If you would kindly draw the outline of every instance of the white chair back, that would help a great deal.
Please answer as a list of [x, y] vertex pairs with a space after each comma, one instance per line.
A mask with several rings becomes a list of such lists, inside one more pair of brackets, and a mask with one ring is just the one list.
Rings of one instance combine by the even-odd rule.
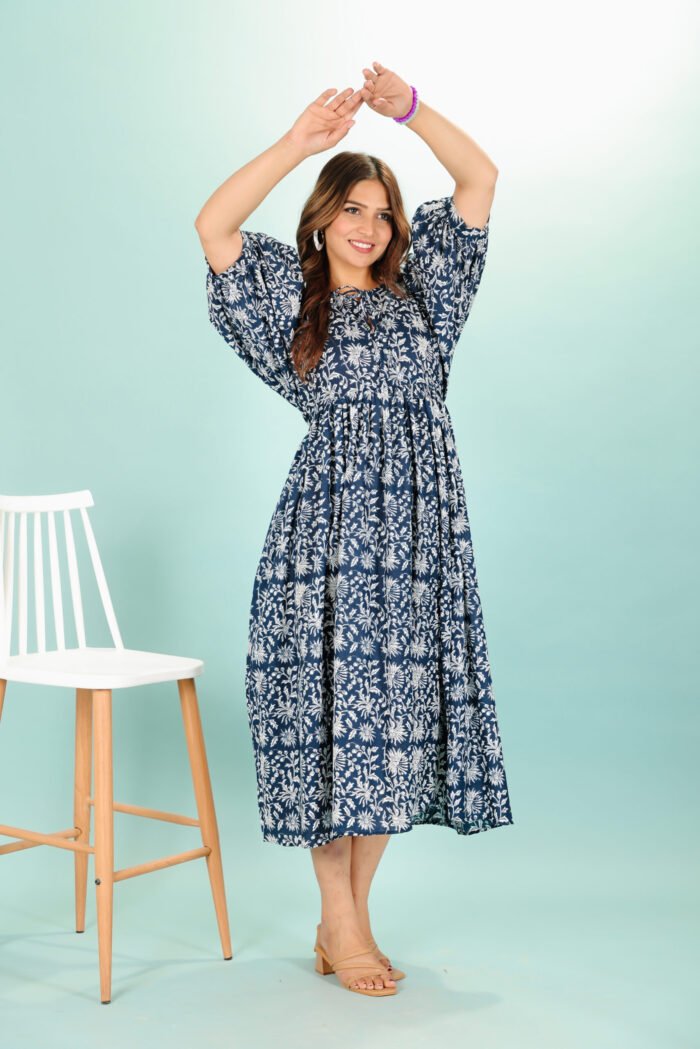
[[64, 617], [56, 517], [62, 516], [66, 560], [68, 567], [71, 601], [78, 647], [86, 648], [86, 641], [80, 580], [70, 511], [79, 511], [103, 608], [115, 647], [124, 648], [118, 627], [97, 546], [87, 511], [94, 503], [90, 490], [37, 496], [0, 496], [0, 662], [12, 655], [15, 589], [17, 596], [17, 654], [27, 655], [28, 620], [31, 597], [28, 582], [28, 519], [32, 520], [34, 599], [37, 652], [46, 652], [46, 605], [44, 591], [44, 551], [42, 518], [46, 517], [49, 556], [51, 604], [57, 650], [65, 649]]

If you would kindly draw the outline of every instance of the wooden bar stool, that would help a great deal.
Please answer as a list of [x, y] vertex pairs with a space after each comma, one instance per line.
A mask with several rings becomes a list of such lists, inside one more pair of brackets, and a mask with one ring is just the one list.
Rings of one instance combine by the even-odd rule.
[[[74, 825], [50, 834], [0, 824], [0, 835], [18, 839], [0, 847], [0, 855], [47, 844], [74, 852], [76, 932], [84, 932], [88, 857], [94, 855], [101, 1002], [110, 1003], [114, 882], [205, 857], [224, 957], [228, 961], [232, 956], [218, 828], [194, 680], [203, 670], [202, 660], [129, 649], [123, 646], [87, 509], [95, 504], [88, 490], [45, 496], [0, 496], [0, 564], [3, 570], [0, 591], [0, 719], [7, 681], [59, 686], [76, 690], [74, 806]], [[165, 681], [177, 681], [198, 818], [113, 801], [112, 731], [112, 690]], [[114, 811], [201, 828], [202, 847], [120, 870], [114, 870]], [[86, 646], [78, 563], [70, 513], [79, 510], [104, 613], [115, 647], [97, 648]], [[62, 515], [73, 615], [78, 648], [66, 648], [56, 522], [56, 515]], [[42, 517], [47, 521], [51, 592], [56, 648], [46, 649]], [[33, 519], [33, 564], [36, 636], [36, 651], [27, 652], [29, 594], [27, 545], [28, 518]], [[17, 592], [18, 652], [11, 655], [14, 617], [15, 536], [17, 520], [19, 525]], [[90, 844], [90, 811], [93, 806], [95, 818], [94, 844]], [[94, 748], [94, 794], [90, 790]]]

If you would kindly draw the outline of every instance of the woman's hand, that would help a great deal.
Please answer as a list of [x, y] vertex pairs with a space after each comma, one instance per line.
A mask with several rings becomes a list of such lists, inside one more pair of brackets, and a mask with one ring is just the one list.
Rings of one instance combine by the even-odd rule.
[[363, 68], [363, 73], [366, 77], [363, 87], [369, 94], [367, 105], [380, 115], [393, 118], [403, 116], [410, 110], [413, 100], [413, 94], [410, 86], [396, 74], [376, 61], [372, 63], [374, 70]]
[[355, 93], [351, 87], [335, 95], [335, 87], [325, 91], [304, 110], [287, 133], [286, 137], [301, 149], [305, 155], [313, 155], [336, 145], [347, 133], [355, 122], [352, 118], [360, 106], [369, 96], [369, 91], [364, 88]]

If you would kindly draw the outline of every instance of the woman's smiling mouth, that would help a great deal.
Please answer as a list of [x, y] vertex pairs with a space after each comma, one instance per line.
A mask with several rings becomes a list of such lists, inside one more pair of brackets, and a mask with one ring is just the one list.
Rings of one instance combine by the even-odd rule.
[[373, 248], [375, 244], [368, 242], [348, 240], [355, 249], [364, 253], [369, 253]]

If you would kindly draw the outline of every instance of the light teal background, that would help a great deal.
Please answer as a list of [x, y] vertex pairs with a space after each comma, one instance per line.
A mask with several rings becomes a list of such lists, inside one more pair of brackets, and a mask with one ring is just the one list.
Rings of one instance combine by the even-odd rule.
[[[87, 933], [75, 936], [71, 853], [45, 847], [0, 857], [0, 1042], [4, 1048], [145, 1045], [166, 1038], [170, 1046], [302, 1046], [314, 1039], [335, 1046], [463, 1042], [484, 1049], [640, 1049], [696, 1046], [697, 874], [697, 477], [698, 85], [692, 62], [698, 11], [687, 4], [477, 4], [26, 2], [0, 5], [3, 129], [0, 492], [22, 494], [92, 489], [92, 518], [126, 645], [205, 659], [199, 694], [222, 842], [235, 959], [222, 962], [205, 866], [188, 864], [115, 885], [113, 1000], [100, 1009], [94, 895], [89, 890]], [[420, 827], [391, 839], [373, 886], [376, 939], [408, 975], [396, 997], [372, 1004], [313, 973], [312, 945], [320, 903], [309, 852], [261, 842], [244, 693], [247, 622], [254, 572], [269, 520], [305, 424], [301, 415], [252, 375], [207, 322], [204, 258], [192, 223], [204, 200], [234, 170], [271, 144], [325, 87], [360, 86], [362, 67], [377, 59], [402, 74], [428, 102], [473, 135], [500, 168], [485, 276], [454, 363], [448, 396], [466, 489], [515, 824], [467, 838], [443, 828]], [[50, 831], [71, 824], [74, 696], [68, 691], [9, 685], [0, 733], [0, 822]], [[176, 687], [162, 685], [115, 693], [115, 799], [195, 815]], [[407, 208], [452, 191], [453, 181], [417, 135], [364, 109], [340, 148], [367, 150], [387, 160], [399, 178]], [[116, 814], [116, 858], [120, 868], [195, 846], [197, 832]], [[328, 153], [295, 168], [245, 224], [293, 243], [300, 207]], [[87, 641], [107, 643], [100, 618]]]

